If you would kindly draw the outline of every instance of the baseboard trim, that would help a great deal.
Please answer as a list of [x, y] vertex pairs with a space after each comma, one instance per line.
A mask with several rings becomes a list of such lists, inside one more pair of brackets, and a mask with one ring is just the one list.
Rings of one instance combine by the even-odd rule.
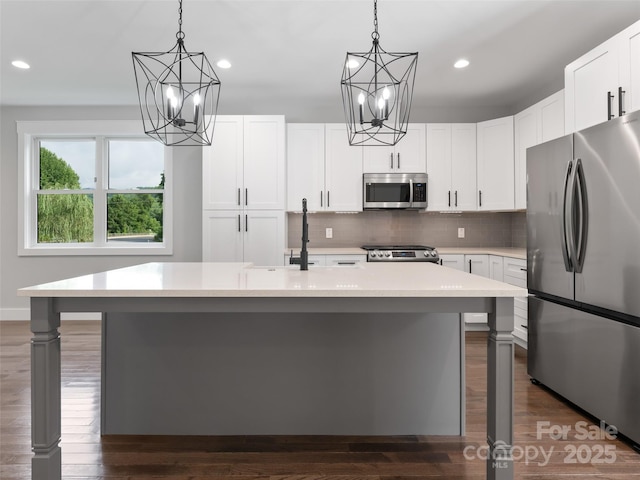
[[[30, 320], [30, 308], [2, 308], [0, 311], [0, 321], [26, 321]], [[61, 313], [61, 320], [101, 320], [101, 313], [97, 312], [70, 312], [70, 313]]]
[[484, 323], [465, 323], [465, 331], [480, 331], [484, 332], [489, 331], [488, 325]]

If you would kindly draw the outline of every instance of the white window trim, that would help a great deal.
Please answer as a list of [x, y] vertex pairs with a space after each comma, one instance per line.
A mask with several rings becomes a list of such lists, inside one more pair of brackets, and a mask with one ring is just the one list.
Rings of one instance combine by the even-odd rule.
[[[44, 136], [77, 138], [84, 136], [103, 136], [123, 138], [132, 137], [138, 138], [144, 135], [141, 121], [17, 121], [18, 145], [18, 256], [64, 256], [87, 255], [173, 255], [173, 172], [172, 147], [165, 147], [165, 181], [163, 193], [163, 243], [142, 243], [134, 245], [114, 242], [103, 245], [74, 243], [66, 244], [38, 244], [35, 229], [36, 204], [32, 186], [38, 184], [32, 158], [35, 138]], [[94, 218], [100, 218], [104, 216], [102, 212], [95, 211]]]

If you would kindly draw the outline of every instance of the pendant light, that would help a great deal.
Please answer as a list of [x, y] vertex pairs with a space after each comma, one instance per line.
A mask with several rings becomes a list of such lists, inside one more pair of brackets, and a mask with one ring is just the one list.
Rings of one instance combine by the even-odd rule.
[[382, 49], [379, 40], [377, 12], [377, 0], [374, 0], [374, 30], [371, 35], [373, 40], [372, 49], [365, 53], [347, 53], [341, 82], [342, 96], [350, 145], [363, 145], [368, 146], [383, 145], [394, 145], [406, 134], [413, 92], [418, 53], [389, 53]]
[[132, 52], [139, 101], [145, 133], [166, 145], [211, 145], [221, 83], [203, 52], [191, 53], [186, 50], [184, 43], [185, 36], [182, 30], [182, 0], [179, 0], [179, 19], [176, 45], [167, 52]]

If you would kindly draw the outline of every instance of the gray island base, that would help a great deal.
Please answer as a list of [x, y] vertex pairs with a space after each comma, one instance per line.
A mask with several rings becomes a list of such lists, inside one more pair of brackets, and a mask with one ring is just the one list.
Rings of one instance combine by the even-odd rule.
[[[399, 433], [464, 433], [464, 384], [461, 339], [463, 334], [459, 312], [487, 312], [490, 331], [488, 345], [487, 439], [490, 453], [487, 463], [488, 479], [513, 479], [513, 297], [527, 295], [523, 289], [435, 265], [368, 264], [353, 268], [320, 268], [302, 272], [285, 268], [253, 268], [247, 264], [152, 263], [21, 289], [18, 294], [31, 297], [32, 361], [32, 479], [61, 479], [60, 360], [60, 312], [103, 312], [103, 434], [125, 428], [129, 408], [141, 410], [134, 397], [139, 394], [156, 405], [135, 429], [144, 434], [150, 419], [175, 405], [184, 420], [160, 425], [168, 433], [191, 433], [199, 427], [212, 434], [243, 433]], [[203, 426], [195, 426], [182, 392], [186, 388], [194, 396], [196, 413], [208, 416]], [[215, 395], [221, 381], [231, 388], [232, 395]], [[284, 407], [278, 389], [295, 396]], [[253, 408], [249, 422], [241, 421], [241, 412]], [[271, 414], [282, 421], [282, 431], [275, 430], [277, 422], [268, 421]], [[150, 375], [134, 392], [129, 389], [146, 375]], [[181, 371], [184, 367], [197, 369], [197, 375]], [[216, 413], [226, 410], [232, 417], [228, 420]], [[256, 395], [257, 388], [264, 388], [264, 396]], [[119, 398], [127, 407], [114, 406]]]

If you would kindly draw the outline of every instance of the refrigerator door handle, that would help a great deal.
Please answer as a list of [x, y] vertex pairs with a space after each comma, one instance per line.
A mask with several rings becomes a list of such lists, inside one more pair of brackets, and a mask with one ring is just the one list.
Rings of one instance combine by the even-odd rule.
[[569, 189], [571, 175], [573, 167], [573, 162], [572, 160], [568, 162], [564, 180], [563, 197], [562, 226], [562, 233], [561, 237], [562, 243], [562, 252], [566, 272], [573, 272], [572, 257], [570, 249], [572, 242], [569, 242], [568, 239], [573, 239], [568, 227], [571, 220], [571, 202], [568, 200], [570, 188]]
[[582, 164], [581, 159], [577, 159], [575, 169], [575, 184], [578, 194], [577, 198], [578, 202], [577, 209], [578, 210], [577, 221], [578, 228], [576, 233], [575, 252], [575, 273], [581, 273], [584, 264], [587, 240], [588, 224], [588, 206], [586, 186], [584, 175], [584, 170]]

